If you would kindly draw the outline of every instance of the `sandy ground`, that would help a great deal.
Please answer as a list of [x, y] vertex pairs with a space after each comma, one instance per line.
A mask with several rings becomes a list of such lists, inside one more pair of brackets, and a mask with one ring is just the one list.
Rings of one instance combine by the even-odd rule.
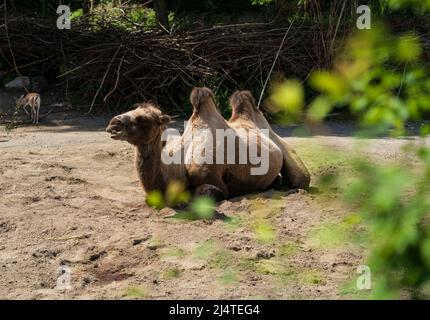
[[[15, 299], [105, 299], [109, 298], [186, 299], [205, 298], [264, 299], [325, 299], [350, 298], [359, 293], [354, 289], [349, 289], [348, 284], [357, 277], [356, 268], [365, 261], [365, 249], [342, 241], [334, 246], [324, 243], [324, 228], [342, 220], [350, 212], [339, 203], [323, 201], [315, 188], [311, 191], [269, 192], [220, 202], [217, 209], [224, 219], [191, 221], [171, 219], [175, 211], [171, 209], [155, 210], [146, 205], [133, 166], [133, 149], [128, 144], [111, 140], [104, 130], [108, 117], [91, 118], [80, 116], [48, 122], [44, 121], [37, 127], [20, 127], [8, 132], [0, 127], [0, 298]], [[310, 168], [314, 181], [322, 173], [333, 169], [334, 164], [321, 154], [322, 147], [332, 151], [351, 151], [355, 145], [345, 129], [335, 128], [331, 135], [318, 135], [306, 138], [287, 137]], [[401, 146], [411, 140], [379, 139], [370, 141], [364, 152], [380, 161], [402, 159]], [[261, 231], [255, 221], [262, 218], [270, 221], [271, 237]], [[57, 285], [57, 280], [70, 276], [70, 287]], [[277, 129], [282, 135], [289, 135], [291, 130]], [[66, 273], [60, 277], [59, 267]], [[342, 161], [338, 161], [334, 166], [342, 166]]]

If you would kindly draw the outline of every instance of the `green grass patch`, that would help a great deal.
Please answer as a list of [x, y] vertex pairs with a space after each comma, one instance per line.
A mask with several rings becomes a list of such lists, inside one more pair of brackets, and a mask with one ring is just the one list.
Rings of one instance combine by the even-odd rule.
[[212, 254], [209, 260], [209, 266], [213, 268], [222, 269], [226, 269], [236, 264], [237, 260], [233, 255], [225, 250], [219, 250], [221, 251], [217, 251]]
[[128, 287], [125, 292], [123, 296], [124, 298], [135, 299], [145, 299], [148, 295], [148, 293], [144, 289], [136, 287]]
[[160, 250], [160, 253], [162, 257], [184, 257], [186, 254], [185, 250], [182, 249], [177, 247], [171, 247], [167, 248], [164, 248]]
[[237, 214], [236, 216], [230, 217], [229, 218], [225, 220], [225, 223], [227, 230], [232, 231], [234, 231], [244, 226], [245, 222], [243, 217], [242, 217]]
[[179, 278], [182, 274], [182, 270], [181, 270], [177, 267], [167, 268], [163, 273], [163, 278], [169, 280]]
[[313, 269], [309, 269], [311, 270], [305, 270], [297, 274], [297, 280], [301, 283], [311, 285], [317, 285], [322, 284], [325, 278], [325, 277], [324, 273], [319, 270]]
[[268, 219], [260, 219], [258, 220], [253, 221], [252, 225], [252, 229], [255, 234], [257, 239], [262, 242], [274, 242], [277, 238], [277, 233], [275, 228]]
[[364, 226], [361, 217], [356, 214], [352, 214], [345, 216], [341, 221], [331, 221], [317, 226], [311, 230], [309, 240], [311, 246], [318, 248], [339, 248], [357, 245], [363, 241], [364, 234], [363, 230]]
[[340, 285], [339, 290], [340, 295], [344, 296], [348, 298], [361, 299], [365, 300], [368, 299], [373, 299], [372, 290], [360, 290], [357, 288], [356, 279], [359, 275], [357, 274], [354, 279], [350, 280], [347, 281]]
[[228, 268], [221, 273], [218, 279], [221, 284], [226, 286], [235, 283], [238, 279], [238, 277], [237, 272], [230, 268]]
[[282, 244], [279, 249], [279, 255], [284, 258], [290, 257], [290, 256], [294, 254], [298, 251], [299, 247], [296, 243], [292, 242], [289, 242]]
[[206, 241], [205, 241], [199, 245], [198, 245], [194, 251], [194, 254], [199, 258], [205, 259], [211, 256], [215, 251], [215, 245], [213, 241], [212, 240], [208, 240]]
[[294, 271], [292, 267], [288, 265], [283, 261], [275, 258], [273, 259], [266, 260], [266, 259], [256, 262], [256, 272], [263, 274], [271, 275], [284, 276], [290, 276], [293, 272]]

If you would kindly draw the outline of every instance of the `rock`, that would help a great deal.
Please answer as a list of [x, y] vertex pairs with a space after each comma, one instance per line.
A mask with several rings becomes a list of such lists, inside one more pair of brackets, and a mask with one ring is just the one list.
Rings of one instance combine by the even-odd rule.
[[257, 251], [256, 258], [259, 259], [269, 259], [275, 256], [275, 254], [272, 250], [272, 252], [263, 251], [259, 251], [258, 253]]
[[155, 250], [165, 247], [165, 245], [160, 243], [152, 243], [148, 245], [147, 248], [151, 250]]
[[57, 249], [38, 249], [32, 253], [32, 257], [37, 258], [49, 258], [53, 259], [54, 258], [58, 255], [60, 251]]
[[137, 245], [143, 242], [143, 240], [141, 239], [134, 239], [133, 242], [133, 246]]
[[102, 252], [95, 253], [90, 255], [88, 260], [92, 262], [96, 261], [97, 260], [106, 255], [106, 251], [100, 251]]
[[31, 78], [27, 76], [21, 76], [23, 77], [18, 77], [9, 82], [5, 85], [6, 88], [11, 89], [22, 89], [27, 88], [27, 90], [29, 90], [39, 92], [46, 90], [48, 87], [48, 83], [45, 77], [41, 76], [31, 77]]
[[26, 87], [28, 89], [31, 87], [30, 78], [26, 76], [22, 76], [24, 77], [18, 77], [11, 81], [6, 84], [5, 87], [11, 89], [22, 89]]
[[237, 251], [235, 252], [240, 251], [241, 251], [242, 248], [239, 246], [234, 245], [230, 246], [227, 248], [233, 251]]
[[133, 246], [138, 245], [150, 239], [151, 237], [152, 236], [148, 235], [142, 238], [137, 238], [132, 240], [132, 242]]

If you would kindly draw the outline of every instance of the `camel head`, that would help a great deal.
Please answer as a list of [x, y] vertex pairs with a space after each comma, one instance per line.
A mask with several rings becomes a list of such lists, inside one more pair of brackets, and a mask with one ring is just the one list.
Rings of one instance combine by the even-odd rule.
[[110, 134], [112, 139], [126, 141], [133, 145], [148, 144], [154, 143], [157, 138], [159, 138], [161, 133], [165, 130], [166, 126], [170, 121], [170, 117], [162, 113], [155, 105], [148, 103], [141, 104], [136, 104], [134, 110], [115, 116], [110, 122], [106, 130]]
[[190, 97], [190, 101], [193, 107], [193, 111], [196, 112], [203, 110], [218, 109], [215, 103], [215, 98], [213, 93], [212, 90], [206, 87], [195, 87], [192, 91]]
[[239, 116], [239, 115], [246, 114], [253, 119], [254, 114], [262, 112], [258, 108], [255, 100], [251, 92], [247, 90], [243, 90], [241, 91], [237, 91], [233, 93], [229, 100], [230, 105], [232, 109], [232, 115], [230, 120], [233, 120]]

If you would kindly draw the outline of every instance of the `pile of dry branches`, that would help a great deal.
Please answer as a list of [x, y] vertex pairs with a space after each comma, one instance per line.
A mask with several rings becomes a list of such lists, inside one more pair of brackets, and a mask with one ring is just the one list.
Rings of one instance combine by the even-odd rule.
[[[178, 106], [187, 94], [192, 86], [206, 84], [215, 87], [220, 86], [232, 91], [241, 88], [252, 88], [259, 94], [288, 28], [278, 27], [268, 24], [246, 24], [214, 27], [187, 32], [164, 33], [156, 30], [127, 33], [113, 29], [96, 31], [89, 31], [89, 26], [74, 27], [70, 30], [58, 30], [53, 23], [44, 23], [22, 19], [10, 19], [2, 26], [8, 32], [0, 32], [0, 58], [7, 62], [10, 73], [24, 74], [36, 66], [42, 73], [55, 72], [56, 82], [66, 90], [66, 95], [72, 92], [83, 92], [91, 107], [102, 105], [110, 101], [114, 101], [119, 104], [151, 99], [157, 101], [166, 108]], [[289, 31], [274, 69], [290, 77], [304, 78], [320, 61], [318, 47], [315, 42], [314, 29], [293, 25]]]

